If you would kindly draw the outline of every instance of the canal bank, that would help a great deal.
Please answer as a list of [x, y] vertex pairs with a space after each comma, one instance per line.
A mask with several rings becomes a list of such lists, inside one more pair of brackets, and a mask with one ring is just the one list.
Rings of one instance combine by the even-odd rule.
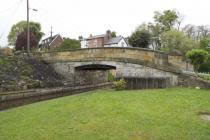
[[80, 93], [98, 89], [105, 88], [111, 88], [112, 84], [113, 83], [103, 83], [99, 84], [89, 85], [80, 86], [64, 87], [48, 88], [42, 89], [28, 90], [24, 91], [10, 92], [0, 93], [0, 110], [5, 110], [11, 108], [28, 104], [41, 101], [55, 98], [65, 96], [72, 95]]

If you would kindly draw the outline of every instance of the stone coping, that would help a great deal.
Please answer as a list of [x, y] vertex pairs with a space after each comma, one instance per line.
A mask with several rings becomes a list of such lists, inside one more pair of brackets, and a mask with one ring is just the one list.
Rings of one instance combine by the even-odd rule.
[[32, 90], [18, 91], [8, 92], [0, 93], [0, 102], [8, 101], [13, 100], [28, 98], [39, 96], [43, 96], [53, 94], [61, 94], [66, 92], [77, 91], [82, 91], [86, 89], [90, 90], [91, 89], [99, 88], [100, 87], [110, 86], [113, 84], [109, 82], [106, 83], [97, 84], [89, 85], [80, 86], [64, 87], [51, 88], [37, 89]]
[[52, 50], [45, 52], [47, 51], [33, 52], [32, 53], [32, 54], [43, 53], [43, 54], [45, 53], [49, 53], [64, 52], [71, 52], [78, 51], [89, 50], [93, 50], [108, 49], [119, 49], [124, 50], [122, 49], [127, 50], [135, 50], [142, 51], [153, 52], [167, 55], [176, 56], [183, 56], [181, 55], [176, 54], [172, 54], [165, 52], [157, 50], [148, 49], [146, 48], [130, 47], [98, 47], [94, 48], [87, 48], [71, 49], [67, 49], [62, 51], [56, 50]]

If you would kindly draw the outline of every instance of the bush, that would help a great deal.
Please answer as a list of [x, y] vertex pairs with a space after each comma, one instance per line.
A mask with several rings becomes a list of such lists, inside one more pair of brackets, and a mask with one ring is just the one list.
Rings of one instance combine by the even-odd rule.
[[8, 48], [0, 48], [0, 56], [12, 56], [13, 54], [13, 50], [7, 47]]
[[200, 49], [193, 49], [189, 51], [188, 51], [186, 55], [187, 58], [190, 59], [191, 63], [194, 67], [194, 71], [197, 72], [198, 72], [198, 70], [201, 64], [205, 63], [207, 61], [208, 57], [208, 55], [209, 55], [207, 51]]
[[121, 80], [115, 81], [113, 83], [115, 90], [124, 90], [126, 87], [126, 81], [123, 79], [119, 79]]
[[210, 74], [205, 74], [199, 73], [198, 76], [203, 79], [206, 80], [210, 81]]
[[56, 50], [61, 51], [63, 51], [73, 49], [80, 49], [80, 45], [81, 47], [80, 42], [79, 40], [67, 38], [68, 39], [64, 39], [63, 43], [58, 47], [57, 46]]
[[109, 70], [108, 72], [108, 80], [109, 82], [113, 82], [115, 79], [115, 78], [111, 72]]

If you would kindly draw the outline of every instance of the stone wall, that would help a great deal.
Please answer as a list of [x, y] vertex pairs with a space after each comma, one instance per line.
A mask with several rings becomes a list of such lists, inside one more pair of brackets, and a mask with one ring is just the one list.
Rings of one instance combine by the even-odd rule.
[[210, 82], [202, 79], [198, 77], [197, 77], [194, 75], [183, 74], [179, 74], [178, 77], [178, 84], [179, 86], [188, 87], [198, 87], [206, 89], [210, 89]]
[[65, 87], [61, 87], [46, 89], [27, 90], [25, 91], [16, 91], [12, 92], [0, 93], [0, 110], [4, 110], [10, 108], [27, 104], [40, 101], [49, 99], [54, 98], [80, 93], [89, 91], [97, 89], [106, 88], [111, 88], [112, 84], [110, 83], [103, 83], [101, 84], [90, 85], [80, 86]]
[[74, 68], [81, 66], [86, 65], [93, 65], [91, 64], [100, 65], [109, 65], [115, 67], [116, 67], [115, 74], [116, 72], [116, 77], [163, 77], [168, 77], [170, 80], [170, 85], [172, 85], [174, 86], [178, 84], [176, 75], [170, 72], [165, 71], [141, 65], [128, 63], [124, 62], [108, 61], [94, 61], [92, 62], [60, 62], [54, 63], [52, 64], [56, 71], [58, 73], [62, 75], [74, 83], [80, 83], [80, 81], [85, 81], [84, 78], [85, 80], [90, 82], [91, 80], [95, 82], [99, 82], [103, 81], [107, 79], [107, 71], [78, 71]]
[[59, 52], [53, 51], [55, 52], [37, 53], [33, 55], [42, 59], [46, 62], [52, 64], [56, 71], [58, 73], [64, 76], [68, 79], [73, 83], [80, 83], [84, 83], [91, 80], [97, 82], [98, 77], [100, 77], [99, 81], [104, 81], [106, 74], [102, 72], [92, 72], [88, 71], [78, 72], [75, 68], [80, 66], [89, 65], [107, 65], [111, 66], [116, 67], [116, 77], [154, 77], [170, 78], [170, 85], [175, 86], [179, 84], [180, 78], [178, 78], [183, 72], [188, 71], [193, 71], [193, 67], [185, 62], [180, 55], [171, 54], [171, 55], [158, 51], [154, 51], [145, 49], [133, 48], [106, 47], [104, 48], [94, 48], [73, 50], [69, 51]]
[[182, 56], [178, 55], [171, 55], [158, 51], [154, 51], [145, 49], [133, 48], [110, 47], [109, 47], [105, 47], [101, 48], [94, 48], [82, 49], [67, 51], [62, 52], [58, 52], [54, 51], [55, 52], [39, 53], [33, 55], [38, 56], [45, 60], [45, 61], [50, 63], [50, 62], [54, 63], [59, 62], [69, 62], [88, 61], [107, 61], [105, 60], [112, 61], [118, 61], [132, 63], [152, 67], [159, 69], [174, 71], [179, 71], [186, 70], [186, 63], [182, 60]]
[[108, 71], [104, 70], [76, 70], [75, 73], [74, 77], [75, 76], [74, 82], [75, 80], [75, 84], [80, 85], [92, 84], [103, 83], [108, 82]]

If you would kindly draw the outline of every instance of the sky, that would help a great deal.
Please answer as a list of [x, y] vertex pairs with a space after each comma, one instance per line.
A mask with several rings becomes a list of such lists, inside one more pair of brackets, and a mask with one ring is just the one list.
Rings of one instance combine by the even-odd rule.
[[[129, 36], [135, 29], [139, 24], [146, 22], [153, 22], [154, 11], [161, 11], [170, 9], [174, 9], [183, 15], [184, 19], [182, 25], [183, 26], [187, 24], [202, 25], [210, 25], [210, 15], [209, 17], [210, 9], [210, 0], [29, 0], [31, 10], [32, 9], [37, 9], [37, 12], [30, 10], [30, 20], [41, 23], [42, 30], [45, 34], [44, 38], [50, 36], [50, 30], [52, 25], [54, 35], [59, 33], [61, 36], [66, 37], [78, 39], [78, 36], [82, 35], [83, 37], [87, 37], [91, 34], [96, 35], [105, 33], [109, 29], [117, 32], [117, 35], [121, 35], [125, 37]], [[0, 46], [5, 46], [8, 44], [7, 40], [7, 36], [13, 24], [17, 23], [17, 22], [22, 20], [26, 20], [26, 0], [0, 0]]]

